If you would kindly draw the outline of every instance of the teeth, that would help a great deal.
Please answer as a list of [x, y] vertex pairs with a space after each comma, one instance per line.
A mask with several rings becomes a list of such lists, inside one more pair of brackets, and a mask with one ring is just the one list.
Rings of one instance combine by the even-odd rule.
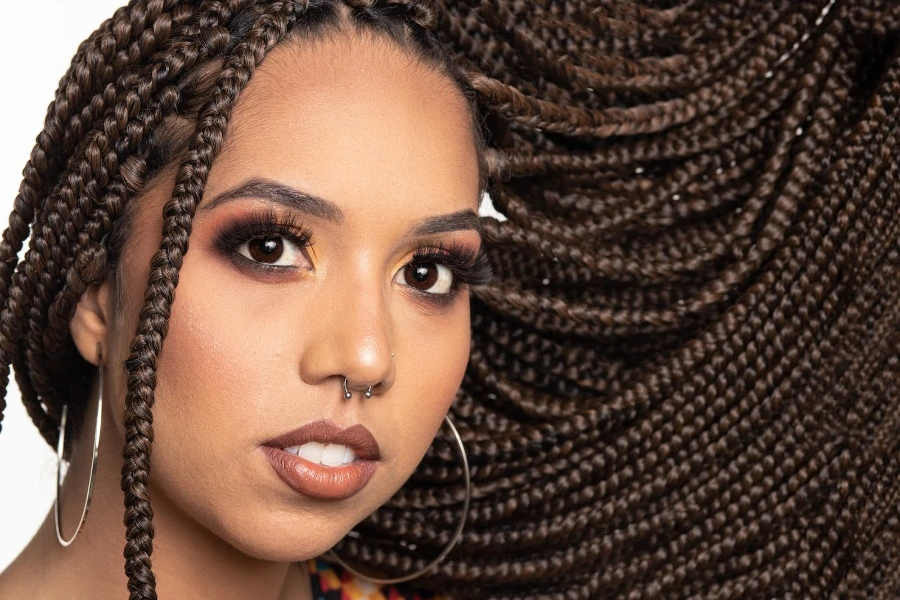
[[323, 444], [316, 442], [310, 442], [300, 446], [298, 454], [301, 457], [313, 463], [321, 463], [325, 448]]
[[302, 445], [285, 448], [285, 450], [301, 457], [311, 462], [333, 467], [340, 466], [352, 463], [357, 458], [352, 449], [346, 446], [338, 444], [324, 444], [317, 442], [309, 442]]
[[346, 448], [345, 446], [330, 444], [325, 447], [325, 450], [321, 462], [324, 466], [339, 466], [342, 464]]

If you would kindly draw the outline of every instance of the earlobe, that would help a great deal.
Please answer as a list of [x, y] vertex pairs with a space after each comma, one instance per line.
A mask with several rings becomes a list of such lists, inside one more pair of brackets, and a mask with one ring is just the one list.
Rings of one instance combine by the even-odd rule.
[[111, 310], [111, 283], [107, 280], [101, 283], [90, 286], [82, 295], [76, 308], [75, 314], [70, 322], [70, 332], [77, 348], [84, 359], [99, 367], [103, 356], [107, 355], [109, 329]]

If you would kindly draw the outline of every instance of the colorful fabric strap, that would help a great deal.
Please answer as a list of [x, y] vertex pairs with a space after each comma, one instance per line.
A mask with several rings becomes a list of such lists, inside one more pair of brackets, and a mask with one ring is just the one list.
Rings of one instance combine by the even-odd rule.
[[427, 594], [400, 586], [389, 585], [381, 586], [364, 579], [358, 577], [336, 565], [321, 559], [314, 559], [306, 562], [309, 568], [313, 600], [451, 600], [443, 595]]

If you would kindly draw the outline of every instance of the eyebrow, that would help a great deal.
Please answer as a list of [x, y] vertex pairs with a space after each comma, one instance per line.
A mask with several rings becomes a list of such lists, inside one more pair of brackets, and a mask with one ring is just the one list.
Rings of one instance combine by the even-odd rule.
[[272, 180], [257, 178], [253, 178], [216, 196], [199, 210], [210, 210], [238, 199], [252, 197], [266, 200], [324, 219], [340, 223], [344, 217], [343, 213], [337, 205], [325, 199], [296, 189]]
[[477, 213], [471, 210], [462, 210], [457, 212], [445, 215], [430, 217], [425, 219], [411, 230], [411, 235], [416, 236], [432, 235], [440, 233], [471, 229], [481, 233], [480, 219]]
[[[252, 178], [212, 198], [209, 202], [199, 207], [199, 211], [207, 211], [236, 200], [244, 198], [255, 198], [267, 200], [310, 215], [338, 223], [343, 221], [344, 215], [340, 208], [333, 202], [272, 180], [263, 178]], [[481, 233], [481, 224], [479, 216], [475, 211], [466, 209], [453, 213], [425, 218], [410, 230], [410, 235], [421, 236], [463, 230], [474, 230]]]

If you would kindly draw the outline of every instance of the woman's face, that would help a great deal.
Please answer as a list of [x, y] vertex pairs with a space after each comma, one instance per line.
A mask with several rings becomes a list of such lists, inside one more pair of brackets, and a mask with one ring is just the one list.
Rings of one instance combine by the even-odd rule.
[[[215, 162], [195, 218], [157, 371], [151, 491], [157, 514], [161, 503], [249, 555], [275, 560], [296, 560], [322, 553], [393, 494], [414, 470], [437, 432], [463, 377], [470, 341], [468, 292], [451, 269], [441, 264], [406, 268], [418, 254], [433, 263], [460, 261], [463, 275], [481, 246], [477, 228], [478, 164], [467, 105], [452, 81], [384, 40], [344, 33], [310, 46], [294, 40], [272, 50], [242, 95], [231, 117], [226, 143]], [[366, 485], [354, 493], [359, 473], [351, 473], [349, 483], [307, 493], [298, 492], [279, 475], [273, 464], [297, 465], [265, 444], [300, 426], [326, 418], [339, 428], [362, 424], [374, 437], [381, 454]], [[169, 199], [175, 175], [162, 176], [141, 198], [122, 260], [123, 307], [110, 321], [108, 365], [123, 364], [139, 317], [151, 258], [159, 246], [163, 204]], [[106, 394], [114, 406], [116, 434], [124, 441], [125, 376], [116, 368], [108, 369]], [[350, 380], [352, 399], [344, 399], [344, 376]], [[369, 383], [374, 385], [371, 399], [362, 392]]]

